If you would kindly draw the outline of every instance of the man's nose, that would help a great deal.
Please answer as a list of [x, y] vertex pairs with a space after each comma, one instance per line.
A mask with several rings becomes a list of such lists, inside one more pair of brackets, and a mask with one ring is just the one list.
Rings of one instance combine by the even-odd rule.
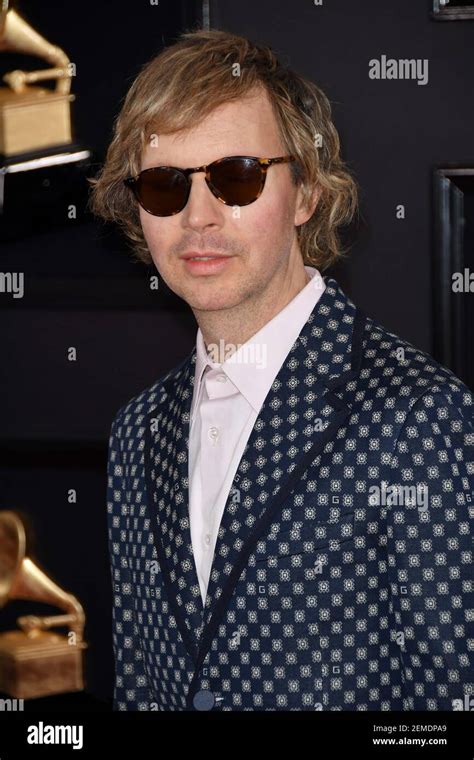
[[222, 225], [224, 218], [224, 213], [225, 205], [215, 197], [207, 185], [204, 172], [198, 172], [190, 175], [191, 185], [188, 201], [183, 211], [185, 226], [196, 228], [201, 228], [210, 225]]

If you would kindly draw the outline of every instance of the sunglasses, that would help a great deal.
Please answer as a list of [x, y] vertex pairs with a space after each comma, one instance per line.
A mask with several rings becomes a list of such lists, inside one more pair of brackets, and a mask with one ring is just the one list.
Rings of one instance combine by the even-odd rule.
[[124, 184], [131, 189], [136, 199], [145, 211], [155, 216], [167, 216], [177, 214], [185, 207], [189, 197], [191, 186], [190, 175], [197, 172], [205, 172], [205, 180], [209, 189], [218, 200], [227, 205], [234, 206], [244, 206], [256, 201], [264, 189], [267, 171], [271, 165], [295, 161], [295, 156], [290, 155], [276, 158], [260, 158], [248, 156], [232, 156], [219, 159], [207, 165], [194, 168], [183, 169], [167, 166], [154, 167], [141, 171], [137, 176], [124, 179]]

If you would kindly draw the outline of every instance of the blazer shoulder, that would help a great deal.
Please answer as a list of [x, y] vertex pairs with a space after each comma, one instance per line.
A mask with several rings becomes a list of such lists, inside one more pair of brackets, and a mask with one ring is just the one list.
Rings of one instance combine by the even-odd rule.
[[112, 428], [119, 428], [123, 425], [136, 424], [151, 410], [156, 409], [160, 404], [164, 402], [172, 390], [173, 386], [177, 383], [192, 360], [194, 349], [181, 363], [177, 365], [162, 376], [151, 385], [147, 387], [135, 395], [119, 408], [114, 417], [112, 424]]
[[474, 405], [474, 397], [469, 389], [452, 371], [443, 366], [427, 353], [419, 349], [370, 318], [366, 317], [362, 346], [361, 377], [377, 388], [379, 393], [384, 391], [389, 395], [395, 394], [399, 404], [406, 398], [410, 407], [427, 392], [440, 392], [451, 402], [458, 407]]

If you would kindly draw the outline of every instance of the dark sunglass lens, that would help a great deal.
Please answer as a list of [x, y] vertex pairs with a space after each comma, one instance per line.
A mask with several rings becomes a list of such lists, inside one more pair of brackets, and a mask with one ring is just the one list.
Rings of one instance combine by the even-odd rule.
[[187, 183], [185, 176], [176, 170], [160, 167], [149, 171], [144, 171], [140, 176], [137, 183], [137, 193], [141, 204], [151, 215], [166, 216], [178, 213], [186, 205]]
[[210, 182], [224, 202], [229, 205], [246, 205], [256, 200], [260, 192], [263, 178], [259, 164], [255, 160], [244, 158], [229, 158], [216, 164], [210, 168]]

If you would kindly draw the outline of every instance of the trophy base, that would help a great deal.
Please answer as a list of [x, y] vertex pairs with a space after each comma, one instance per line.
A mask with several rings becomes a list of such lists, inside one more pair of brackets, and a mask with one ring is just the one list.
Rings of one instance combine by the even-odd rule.
[[24, 92], [18, 93], [6, 87], [0, 87], [0, 153], [9, 156], [13, 156], [27, 151], [44, 149], [57, 144], [67, 144], [71, 142], [71, 128], [70, 105], [76, 96], [69, 94], [63, 94], [40, 87], [28, 86]]
[[82, 651], [88, 645], [84, 642], [70, 646], [67, 638], [60, 634], [44, 631], [37, 631], [34, 636], [28, 636], [24, 631], [17, 630], [0, 633], [0, 691], [18, 699], [28, 699], [84, 690]]

